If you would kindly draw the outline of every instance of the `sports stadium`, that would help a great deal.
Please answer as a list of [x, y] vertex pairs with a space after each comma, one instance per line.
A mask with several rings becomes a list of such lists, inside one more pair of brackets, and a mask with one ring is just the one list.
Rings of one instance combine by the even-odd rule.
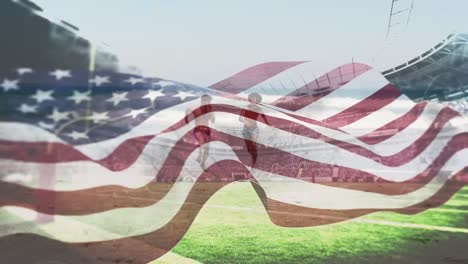
[[429, 50], [419, 56], [382, 73], [387, 78], [404, 93], [414, 101], [434, 101], [448, 104], [463, 113], [466, 113], [467, 105], [467, 77], [462, 73], [466, 71], [467, 43], [468, 34], [452, 34]]
[[[279, 188], [289, 182], [299, 185], [315, 183], [330, 187], [341, 186], [370, 193], [373, 189], [404, 194], [428, 182], [433, 171], [428, 170], [418, 176], [402, 182], [390, 182], [371, 173], [361, 173], [359, 160], [347, 160], [348, 166], [339, 166], [334, 161], [346, 156], [335, 148], [336, 138], [320, 136], [314, 142], [292, 134], [313, 133], [297, 123], [283, 122], [274, 130], [268, 130], [264, 124], [259, 124], [261, 132], [256, 150], [269, 174], [262, 175], [262, 181], [255, 182], [247, 170], [229, 164], [203, 176], [210, 186], [196, 187], [207, 193], [213, 192], [213, 196], [202, 195], [186, 207], [196, 213], [195, 220], [181, 219], [177, 221], [190, 222], [188, 231], [171, 251], [152, 263], [417, 263], [463, 263], [468, 261], [468, 256], [462, 248], [468, 245], [468, 188], [459, 184], [449, 185], [442, 193], [405, 211], [383, 210], [379, 212], [358, 213], [352, 217], [321, 211], [300, 211], [300, 201], [291, 209], [283, 210], [282, 204], [272, 202], [261, 187], [271, 184], [272, 188]], [[423, 54], [405, 63], [379, 73], [367, 65], [354, 62], [330, 70], [319, 76], [300, 76], [307, 79], [303, 85], [291, 80], [273, 80], [281, 85], [265, 82], [251, 90], [263, 94], [270, 105], [263, 110], [274, 121], [278, 118], [296, 118], [307, 105], [360, 80], [371, 73], [384, 83], [394, 100], [379, 95], [349, 111], [322, 119], [314, 129], [325, 133], [340, 128], [340, 143], [355, 144], [346, 151], [360, 153], [359, 140], [373, 146], [383, 142], [383, 148], [400, 147], [405, 150], [391, 160], [396, 164], [402, 164], [407, 160], [416, 157], [427, 147], [427, 157], [434, 157], [441, 151], [425, 143], [411, 145], [407, 142], [413, 138], [423, 141], [435, 137], [441, 142], [449, 141], [456, 131], [463, 131], [463, 125], [449, 121], [449, 117], [468, 113], [468, 64], [467, 57], [468, 34], [453, 34]], [[28, 67], [37, 69], [54, 68], [114, 73], [126, 71], [115, 54], [81, 36], [78, 27], [64, 20], [54, 21], [43, 16], [41, 7], [29, 0], [0, 2], [2, 25], [15, 25], [0, 27], [0, 34], [10, 36], [9, 41], [0, 44], [3, 59], [0, 65], [0, 76], [7, 75], [13, 69]], [[152, 184], [135, 191], [108, 191], [94, 194], [96, 201], [120, 204], [120, 199], [130, 197], [133, 203], [154, 201], [154, 193], [164, 196], [157, 185], [167, 184], [166, 188], [177, 181], [184, 183], [195, 182], [200, 166], [194, 162], [182, 179], [170, 173], [178, 170], [179, 165], [164, 166], [165, 177], [159, 177]], [[234, 154], [241, 160], [249, 160], [243, 141], [226, 139], [225, 135], [242, 135], [242, 127], [220, 114], [217, 118], [223, 120], [216, 129], [224, 133], [213, 134], [214, 140], [228, 144], [230, 149], [221, 144], [211, 146], [209, 160], [229, 160]], [[402, 109], [406, 105], [398, 122], [368, 127], [358, 126], [360, 120], [373, 120], [376, 110]], [[233, 78], [229, 77], [207, 88], [195, 88], [210, 93], [240, 89]], [[174, 151], [191, 153], [197, 143], [193, 137], [188, 136]], [[411, 127], [425, 110], [439, 117], [424, 125]], [[172, 137], [161, 137], [156, 148], [163, 149], [177, 144]], [[18, 256], [18, 249], [6, 252], [7, 241], [0, 241], [1, 252], [5, 256]], [[21, 221], [20, 216], [2, 212], [0, 216], [7, 221]], [[434, 159], [421, 157], [418, 161], [421, 167], [430, 166]], [[312, 157], [327, 164], [319, 167], [303, 157]], [[417, 172], [406, 168], [398, 172], [402, 178]], [[454, 181], [466, 182], [466, 173], [454, 175]], [[276, 63], [252, 66], [255, 72]], [[441, 169], [442, 180], [455, 172]], [[295, 155], [280, 155], [275, 149], [287, 150]], [[0, 173], [0, 180], [12, 176], [6, 171]], [[434, 107], [417, 106], [425, 102], [436, 103]], [[177, 223], [170, 222], [168, 229], [179, 229]], [[162, 169], [158, 159], [152, 161], [155, 168]], [[385, 157], [377, 157], [375, 163], [386, 163]], [[446, 152], [456, 151], [456, 146], [447, 146]], [[133, 263], [131, 259], [114, 261], [118, 263]], [[150, 153], [144, 159], [153, 159], [158, 154]], [[248, 69], [238, 73], [236, 79], [245, 72], [253, 72]], [[64, 264], [74, 262], [58, 257]], [[138, 254], [139, 248], [131, 248], [131, 252]], [[239, 92], [233, 97], [242, 98], [243, 94]], [[453, 109], [442, 110], [445, 104]], [[290, 178], [276, 176], [293, 174]], [[404, 130], [404, 136], [394, 137]], [[227, 172], [217, 177], [215, 172]], [[280, 97], [268, 97], [276, 94], [285, 95]], [[36, 224], [25, 220], [24, 225]], [[381, 119], [394, 120], [386, 115]], [[29, 250], [41, 255], [38, 249]], [[191, 158], [181, 156], [178, 161]], [[319, 223], [310, 227], [310, 221]], [[9, 227], [0, 223], [0, 229]], [[145, 220], [136, 225], [145, 225]], [[74, 181], [65, 177], [63, 181]], [[126, 165], [113, 164], [117, 167]]]

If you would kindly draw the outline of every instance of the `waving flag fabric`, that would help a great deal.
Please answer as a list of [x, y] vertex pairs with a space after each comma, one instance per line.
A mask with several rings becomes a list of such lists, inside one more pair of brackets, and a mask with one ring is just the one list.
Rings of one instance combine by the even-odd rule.
[[[454, 110], [434, 104], [412, 102], [378, 72], [366, 65], [353, 63], [339, 67], [319, 76], [311, 62], [278, 62], [259, 65], [205, 88], [160, 79], [104, 72], [80, 72], [64, 69], [12, 69], [9, 75], [0, 76], [0, 169], [0, 250], [2, 257], [24, 263], [59, 261], [66, 263], [148, 263], [172, 249], [182, 237], [203, 205], [214, 193], [233, 181], [250, 180], [274, 223], [285, 227], [312, 226], [339, 222], [377, 211], [416, 213], [443, 203], [466, 183], [468, 158], [467, 119]], [[257, 93], [263, 96], [263, 103], [248, 102], [245, 97]], [[253, 122], [255, 127], [244, 128], [242, 122]], [[206, 161], [200, 155], [207, 152]]]

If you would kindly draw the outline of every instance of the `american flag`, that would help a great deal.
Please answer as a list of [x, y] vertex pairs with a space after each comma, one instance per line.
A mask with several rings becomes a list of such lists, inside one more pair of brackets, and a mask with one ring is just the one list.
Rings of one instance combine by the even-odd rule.
[[[450, 108], [431, 103], [414, 103], [388, 82], [379, 72], [364, 64], [350, 63], [316, 76], [317, 70], [312, 62], [274, 62], [254, 66], [206, 88], [155, 78], [108, 72], [83, 72], [64, 69], [15, 69], [0, 78], [0, 167], [0, 251], [3, 258], [18, 263], [117, 263], [147, 263], [170, 251], [187, 231], [198, 212], [213, 194], [228, 184], [240, 180], [251, 181], [273, 222], [284, 227], [313, 226], [340, 222], [378, 211], [391, 211], [412, 214], [440, 205], [466, 184], [468, 157], [467, 119]], [[247, 101], [247, 96], [258, 93], [264, 101]], [[201, 152], [206, 152], [206, 162], [202, 161]], [[203, 101], [208, 94], [212, 101]]]

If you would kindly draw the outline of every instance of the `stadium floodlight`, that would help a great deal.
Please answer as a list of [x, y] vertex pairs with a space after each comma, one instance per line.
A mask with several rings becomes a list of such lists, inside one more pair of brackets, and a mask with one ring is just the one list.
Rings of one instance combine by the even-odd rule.
[[[403, 22], [401, 21], [393, 21], [399, 18], [401, 19], [401, 15], [407, 13], [406, 20], [406, 27], [408, 27], [411, 18], [412, 12], [414, 8], [414, 4], [415, 0], [411, 0], [411, 2], [409, 6], [401, 6], [404, 4], [409, 4], [409, 2], [405, 3], [401, 3], [402, 2], [399, 0], [392, 0], [391, 5], [390, 13], [389, 17], [388, 22], [386, 37], [388, 38], [392, 29], [393, 28], [399, 25], [403, 24]], [[397, 2], [401, 2], [398, 5], [397, 6]]]

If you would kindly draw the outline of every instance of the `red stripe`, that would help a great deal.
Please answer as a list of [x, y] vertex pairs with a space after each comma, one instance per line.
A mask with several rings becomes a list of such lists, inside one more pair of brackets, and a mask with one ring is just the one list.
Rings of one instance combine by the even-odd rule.
[[297, 111], [311, 104], [327, 95], [351, 81], [371, 69], [368, 65], [356, 63], [350, 63], [352, 64], [347, 64], [334, 69], [328, 73], [321, 76], [317, 79], [303, 86], [297, 90], [279, 99], [272, 103], [275, 106], [292, 111]]
[[394, 101], [398, 99], [401, 95], [400, 91], [390, 84], [388, 84], [374, 94], [341, 112], [322, 121], [336, 127], [342, 127], [348, 125], [357, 121], [363, 118], [384, 107]]
[[[402, 130], [408, 127], [420, 117], [423, 112], [424, 108], [426, 107], [427, 103], [419, 103], [414, 106], [410, 111], [396, 119], [385, 125], [379, 128], [368, 134], [359, 137], [360, 140], [368, 144], [374, 145], [382, 142], [393, 136]], [[386, 133], [387, 130], [391, 133]]]
[[300, 64], [305, 63], [305, 61], [300, 61], [296, 62], [270, 62], [261, 64], [251, 67], [236, 74], [230, 77], [218, 82], [210, 86], [210, 88], [218, 90], [235, 94], [240, 93], [266, 80], [271, 78], [284, 71]]

